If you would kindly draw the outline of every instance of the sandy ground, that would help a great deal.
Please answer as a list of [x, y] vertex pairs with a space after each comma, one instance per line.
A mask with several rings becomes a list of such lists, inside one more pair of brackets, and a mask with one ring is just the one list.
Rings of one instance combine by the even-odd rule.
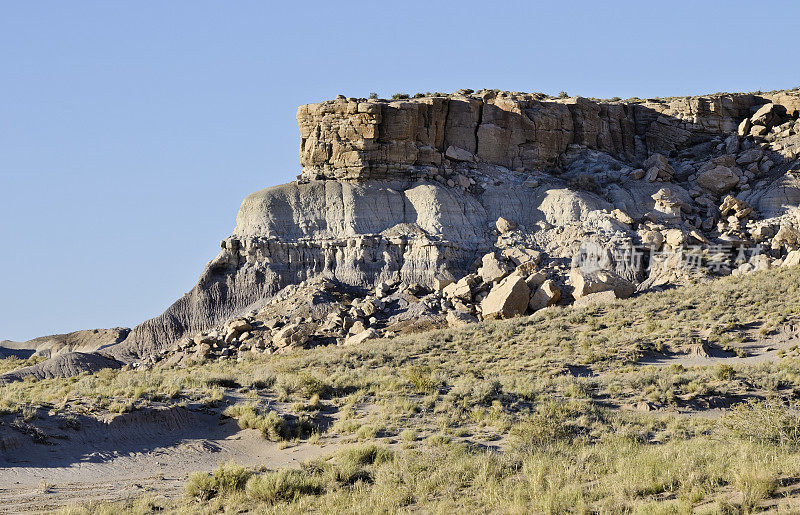
[[256, 430], [240, 430], [234, 421], [229, 419], [221, 423], [218, 415], [198, 413], [181, 408], [171, 408], [147, 413], [134, 413], [118, 417], [111, 423], [97, 423], [68, 434], [69, 438], [56, 440], [51, 444], [34, 444], [28, 435], [6, 438], [0, 462], [0, 512], [44, 512], [67, 505], [96, 501], [118, 501], [148, 493], [175, 498], [182, 495], [185, 479], [191, 471], [215, 469], [221, 462], [231, 459], [245, 466], [285, 467], [298, 466], [305, 461], [334, 452], [337, 444], [314, 445], [305, 443], [282, 449], [275, 443], [265, 439]]

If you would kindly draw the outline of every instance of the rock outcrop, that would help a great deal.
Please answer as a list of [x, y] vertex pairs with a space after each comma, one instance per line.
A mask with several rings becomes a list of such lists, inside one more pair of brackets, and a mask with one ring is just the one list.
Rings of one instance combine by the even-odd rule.
[[[457, 94], [395, 100], [341, 98], [298, 108], [301, 174], [296, 181], [256, 192], [243, 199], [233, 234], [222, 242], [219, 255], [207, 265], [196, 286], [163, 314], [134, 328], [125, 338], [101, 350], [113, 361], [140, 365], [166, 358], [176, 365], [186, 359], [242, 356], [249, 352], [279, 352], [319, 343], [355, 343], [416, 328], [468, 324], [483, 318], [504, 318], [591, 296], [593, 302], [614, 298], [680, 281], [764, 267], [800, 246], [796, 208], [800, 205], [800, 90], [758, 94], [719, 94], [685, 98], [614, 101], [597, 101], [581, 98], [555, 99], [536, 94], [465, 90]], [[741, 249], [758, 242], [765, 248], [760, 257], [743, 257]], [[696, 256], [703, 270], [685, 267], [688, 255]]]

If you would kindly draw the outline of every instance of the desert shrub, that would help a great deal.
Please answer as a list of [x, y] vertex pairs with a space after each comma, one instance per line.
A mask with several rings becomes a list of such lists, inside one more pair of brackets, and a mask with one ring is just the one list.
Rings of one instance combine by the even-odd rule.
[[751, 442], [778, 445], [784, 447], [798, 447], [800, 443], [800, 412], [797, 405], [785, 406], [776, 401], [751, 401], [734, 406], [730, 412], [723, 417], [722, 422], [723, 426], [737, 438]]
[[238, 388], [241, 386], [236, 380], [233, 376], [228, 376], [216, 375], [205, 378], [204, 382], [207, 386], [211, 387], [234, 388]]
[[369, 95], [369, 99], [378, 99], [378, 94], [375, 92], [370, 92]]
[[514, 425], [510, 431], [515, 447], [522, 452], [529, 452], [542, 447], [560, 442], [570, 442], [578, 435], [578, 428], [575, 421], [582, 413], [577, 409], [566, 403], [550, 402], [538, 406], [536, 412]]
[[279, 502], [293, 502], [306, 495], [316, 495], [325, 491], [319, 477], [300, 470], [281, 469], [279, 470], [253, 476], [247, 481], [245, 488], [246, 495], [253, 500], [270, 504], [275, 504]]
[[406, 372], [406, 376], [408, 380], [413, 386], [418, 393], [428, 393], [434, 390], [436, 384], [432, 376], [432, 372], [429, 367], [417, 366], [411, 366]]
[[392, 460], [393, 456], [392, 451], [383, 447], [373, 444], [369, 444], [361, 446], [349, 448], [339, 453], [337, 463], [344, 464], [350, 463], [358, 466], [371, 465], [378, 465]]
[[777, 475], [774, 470], [759, 464], [750, 463], [746, 460], [739, 463], [733, 472], [733, 484], [742, 494], [742, 501], [741, 506], [745, 512], [749, 512], [753, 510], [759, 502], [768, 498], [774, 493], [778, 485]]
[[558, 98], [564, 99], [562, 98], [568, 98], [569, 96], [569, 94], [565, 91], [561, 91], [560, 93], [559, 91]]
[[392, 99], [398, 100], [399, 99], [408, 99], [409, 97], [410, 96], [406, 93], [396, 93], [392, 95]]
[[243, 490], [252, 473], [243, 467], [231, 461], [221, 464], [213, 473], [197, 472], [191, 474], [188, 479], [186, 485], [186, 492], [189, 497], [202, 501], [211, 499], [215, 497], [229, 495]]

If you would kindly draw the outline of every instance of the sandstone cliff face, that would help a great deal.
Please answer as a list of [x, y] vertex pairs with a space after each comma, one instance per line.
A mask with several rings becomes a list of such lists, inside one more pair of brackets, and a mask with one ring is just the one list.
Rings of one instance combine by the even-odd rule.
[[[611, 248], [681, 249], [684, 245], [764, 241], [784, 226], [800, 225], [792, 212], [800, 203], [800, 120], [800, 90], [759, 95], [735, 94], [629, 102], [597, 102], [586, 99], [545, 99], [538, 96], [493, 92], [391, 101], [342, 98], [298, 108], [303, 173], [295, 182], [255, 192], [243, 200], [232, 236], [222, 242], [220, 254], [208, 264], [196, 286], [163, 314], [134, 328], [124, 341], [103, 351], [121, 362], [134, 362], [150, 357], [189, 335], [205, 346], [209, 331], [236, 317], [278, 307], [288, 309], [296, 285], [322, 280], [364, 293], [392, 284], [408, 314], [391, 315], [393, 325], [430, 316], [430, 308], [460, 323], [480, 317], [481, 303], [494, 284], [475, 270], [498, 258], [498, 268], [524, 275], [539, 270], [524, 281], [534, 307], [580, 297], [567, 293], [576, 281], [592, 285], [595, 296], [611, 283], [570, 273], [573, 257], [586, 251], [587, 242], [598, 247], [615, 285], [642, 290], [681, 279], [681, 271], [669, 267], [647, 268], [655, 253], [638, 262], [611, 254]], [[783, 230], [769, 260], [778, 260], [800, 242], [800, 231]], [[337, 314], [335, 307], [325, 312], [347, 327], [365, 329], [374, 316]], [[287, 320], [280, 340], [289, 341], [303, 333], [302, 324]], [[418, 307], [419, 289], [434, 292], [431, 302]], [[516, 277], [505, 283], [525, 290]], [[440, 289], [451, 281], [459, 281], [445, 293]]]
[[[475, 269], [477, 260], [498, 243], [493, 221], [503, 217], [513, 220], [527, 233], [527, 244], [545, 252], [555, 260], [568, 260], [587, 236], [602, 242], [638, 242], [638, 234], [611, 214], [616, 207], [638, 220], [655, 209], [654, 195], [665, 186], [664, 182], [632, 179], [637, 168], [652, 154], [674, 155], [686, 149], [704, 145], [736, 131], [741, 121], [775, 97], [781, 98], [789, 111], [797, 109], [797, 92], [781, 92], [775, 95], [728, 94], [635, 102], [596, 102], [581, 98], [544, 100], [533, 96], [485, 93], [393, 101], [341, 99], [299, 107], [297, 116], [301, 137], [300, 160], [304, 171], [299, 181], [250, 194], [242, 203], [233, 235], [222, 243], [221, 254], [207, 266], [196, 288], [162, 315], [135, 328], [126, 342], [113, 351], [121, 360], [137, 359], [182, 337], [215, 326], [237, 314], [257, 309], [284, 287], [322, 275], [352, 286], [371, 288], [384, 281], [396, 280], [432, 288], [441, 280], [457, 279]], [[762, 205], [773, 214], [783, 214], [780, 206], [795, 202], [794, 194], [782, 185], [771, 191], [760, 191]], [[687, 206], [697, 205], [685, 184], [670, 183], [671, 193]], [[637, 282], [645, 278], [644, 266], [614, 265], [622, 275]], [[588, 174], [601, 189], [575, 187], [574, 180]], [[705, 208], [698, 206], [689, 210], [702, 213]]]
[[438, 169], [450, 158], [456, 161], [474, 161], [527, 170], [558, 166], [559, 157], [573, 143], [629, 159], [645, 159], [650, 152], [668, 153], [687, 144], [695, 133], [727, 133], [735, 130], [741, 119], [749, 115], [751, 107], [768, 102], [762, 97], [747, 94], [682, 98], [670, 101], [648, 101], [630, 104], [593, 101], [581, 98], [562, 100], [537, 100], [531, 95], [507, 95], [486, 94], [481, 98], [456, 96], [385, 102], [342, 99], [299, 107], [297, 115], [301, 136], [301, 163], [306, 179], [381, 179], [400, 175], [421, 176]]

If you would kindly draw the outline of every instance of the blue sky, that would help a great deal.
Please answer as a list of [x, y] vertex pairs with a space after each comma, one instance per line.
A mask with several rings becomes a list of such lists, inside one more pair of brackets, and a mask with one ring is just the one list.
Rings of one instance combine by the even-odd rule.
[[491, 88], [604, 97], [644, 97], [791, 88], [800, 85], [797, 30], [800, 1], [587, 2], [353, 2], [177, 1], [4, 1], [0, 3], [0, 145], [0, 339], [21, 339], [84, 328], [130, 326], [157, 314], [193, 286], [205, 263], [217, 254], [219, 241], [231, 233], [240, 201], [252, 191], [291, 180], [299, 172], [296, 106], [333, 97], [404, 92]]

